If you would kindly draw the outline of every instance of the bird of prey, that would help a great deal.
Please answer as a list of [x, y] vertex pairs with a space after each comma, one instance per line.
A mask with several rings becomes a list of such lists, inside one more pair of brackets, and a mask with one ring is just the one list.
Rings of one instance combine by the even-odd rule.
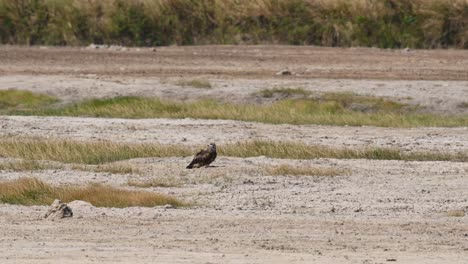
[[210, 143], [207, 149], [202, 150], [197, 153], [191, 162], [186, 168], [189, 169], [202, 167], [207, 166], [214, 161], [217, 155], [215, 143]]

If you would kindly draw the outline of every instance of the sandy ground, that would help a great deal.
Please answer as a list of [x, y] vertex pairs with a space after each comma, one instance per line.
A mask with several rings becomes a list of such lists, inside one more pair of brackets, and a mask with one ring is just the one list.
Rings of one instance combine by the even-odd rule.
[[[417, 162], [319, 159], [315, 160], [282, 160], [263, 157], [233, 158], [220, 156], [210, 168], [191, 170], [184, 169], [192, 157], [134, 159], [120, 162], [140, 168], [143, 174], [125, 175], [66, 170], [52, 170], [29, 172], [0, 171], [0, 181], [31, 175], [52, 184], [85, 184], [93, 181], [129, 189], [128, 181], [147, 181], [159, 179], [174, 183], [175, 187], [153, 187], [145, 190], [173, 195], [194, 204], [191, 208], [173, 209], [164, 207], [146, 208], [98, 208], [80, 201], [69, 203], [75, 214], [73, 218], [53, 222], [42, 218], [47, 210], [45, 206], [24, 207], [0, 204], [0, 263], [371, 263], [468, 263], [468, 217], [453, 217], [453, 211], [468, 212], [468, 164], [456, 162]], [[458, 106], [468, 99], [468, 53], [464, 51], [415, 51], [268, 46], [240, 47], [172, 47], [148, 49], [35, 48], [4, 46], [0, 48], [0, 89], [26, 89], [58, 96], [65, 102], [81, 100], [85, 98], [124, 95], [156, 96], [176, 100], [192, 100], [205, 97], [236, 102], [264, 103], [254, 93], [263, 89], [277, 87], [297, 87], [316, 92], [343, 91], [380, 96], [423, 106], [429, 111], [441, 113], [467, 113], [468, 109]], [[201, 146], [214, 141], [221, 149], [223, 144], [253, 139], [290, 140], [326, 146], [357, 147], [375, 146], [396, 147], [407, 151], [430, 150], [455, 152], [468, 150], [468, 128], [395, 128], [274, 125], [226, 120], [116, 119], [0, 116], [0, 137], [29, 136], [142, 143], [183, 144]], [[282, 164], [338, 168], [348, 171], [346, 175], [331, 177], [289, 176], [269, 176], [265, 168]], [[176, 86], [178, 80], [207, 79], [213, 84], [212, 90]], [[277, 72], [286, 68], [294, 73], [290, 76], [277, 76]], [[10, 161], [0, 157], [0, 162]]]

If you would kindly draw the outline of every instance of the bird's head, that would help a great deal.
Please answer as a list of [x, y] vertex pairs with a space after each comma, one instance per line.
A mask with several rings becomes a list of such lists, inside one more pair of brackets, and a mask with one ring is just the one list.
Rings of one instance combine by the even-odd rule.
[[216, 144], [214, 143], [210, 143], [208, 146], [210, 149], [215, 150], [216, 150]]

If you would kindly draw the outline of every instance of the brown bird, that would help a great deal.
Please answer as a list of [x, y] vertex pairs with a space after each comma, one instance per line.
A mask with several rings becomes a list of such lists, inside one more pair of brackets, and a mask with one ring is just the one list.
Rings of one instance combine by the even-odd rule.
[[217, 155], [215, 143], [210, 143], [207, 149], [202, 150], [197, 153], [191, 162], [186, 168], [189, 169], [202, 167], [207, 166], [214, 161]]

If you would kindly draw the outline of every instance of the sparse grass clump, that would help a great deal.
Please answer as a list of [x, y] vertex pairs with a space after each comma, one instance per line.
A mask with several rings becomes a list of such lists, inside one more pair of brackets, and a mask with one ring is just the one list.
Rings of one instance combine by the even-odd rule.
[[211, 82], [210, 84], [209, 80], [203, 79], [194, 79], [190, 80], [180, 80], [176, 82], [176, 85], [181, 86], [187, 86], [195, 88], [206, 89], [211, 89], [212, 87]]
[[28, 160], [16, 160], [7, 162], [0, 163], [0, 170], [11, 171], [28, 171], [51, 170], [58, 170], [56, 169], [66, 170], [70, 169], [72, 170], [89, 171], [101, 173], [122, 174], [140, 174], [141, 172], [138, 168], [128, 165], [109, 163], [104, 164], [100, 165], [93, 165], [73, 164], [68, 166], [65, 164], [61, 164], [56, 163], [52, 164], [46, 161]]
[[13, 171], [34, 171], [39, 170], [56, 169], [60, 167], [58, 166], [53, 165], [49, 164], [45, 164], [34, 160], [15, 160], [17, 161], [12, 161], [4, 163], [0, 163], [0, 170]]
[[139, 169], [129, 165], [118, 164], [110, 163], [105, 163], [107, 164], [95, 165], [87, 165], [75, 164], [70, 168], [73, 170], [90, 171], [100, 173], [122, 174], [141, 174], [141, 171]]
[[59, 101], [57, 98], [53, 97], [43, 94], [33, 93], [29, 91], [21, 90], [10, 89], [8, 90], [0, 90], [0, 114], [7, 112], [5, 111], [11, 112], [20, 111], [35, 110], [39, 109], [43, 107], [49, 106]]
[[457, 105], [458, 108], [463, 108], [464, 109], [468, 108], [468, 102], [463, 102]]
[[447, 211], [447, 216], [452, 217], [463, 217], [465, 216], [465, 212], [462, 210], [451, 210]]
[[34, 178], [21, 178], [16, 180], [4, 182], [0, 182], [0, 202], [5, 203], [27, 205], [50, 205], [55, 199], [59, 199], [65, 202], [70, 202], [74, 200], [81, 200], [86, 201], [97, 207], [123, 207], [138, 206], [151, 207], [161, 205], [170, 204], [175, 207], [183, 206], [185, 204], [174, 198], [164, 195], [150, 192], [138, 191], [131, 191], [119, 189], [113, 187], [101, 185], [91, 185], [84, 187], [64, 186], [60, 187], [52, 186]]
[[[125, 160], [140, 157], [158, 157], [181, 156], [187, 156], [192, 154], [189, 148], [180, 146], [170, 145], [148, 144], [122, 144], [105, 141], [82, 141], [60, 140], [52, 140], [28, 138], [14, 138], [12, 139], [0, 139], [0, 156], [20, 158], [30, 160], [49, 160], [67, 163], [100, 164], [121, 160]], [[110, 171], [109, 167], [103, 167], [105, 171]]]
[[284, 164], [283, 165], [267, 168], [267, 173], [270, 175], [282, 175], [305, 176], [335, 176], [344, 175], [348, 173], [347, 171], [340, 169], [333, 168], [315, 167], [309, 166], [297, 167]]

